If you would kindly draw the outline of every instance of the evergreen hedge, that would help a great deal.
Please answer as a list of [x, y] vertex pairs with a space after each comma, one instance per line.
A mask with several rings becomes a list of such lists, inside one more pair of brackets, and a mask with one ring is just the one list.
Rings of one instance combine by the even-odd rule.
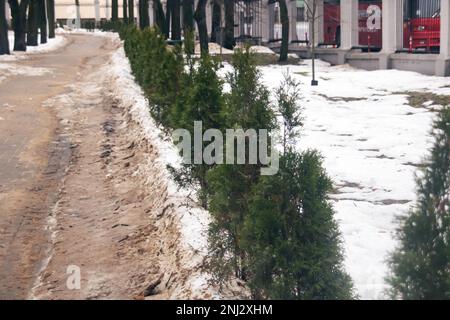
[[[267, 129], [273, 139], [273, 132], [278, 128], [274, 109], [278, 110], [285, 119], [284, 123], [290, 125], [283, 129], [289, 139], [283, 141], [284, 152], [279, 175], [262, 177], [260, 173], [262, 163], [237, 165], [223, 164], [184, 164], [181, 169], [169, 168], [178, 182], [184, 186], [192, 186], [199, 190], [199, 199], [202, 205], [209, 210], [212, 216], [209, 233], [210, 253], [208, 263], [209, 269], [217, 282], [223, 284], [232, 275], [248, 282], [254, 298], [325, 299], [353, 298], [352, 283], [343, 270], [339, 231], [333, 217], [333, 211], [326, 197], [332, 185], [322, 167], [320, 155], [313, 151], [300, 154], [288, 145], [288, 140], [294, 136], [294, 127], [300, 126], [297, 85], [289, 77], [282, 86], [293, 90], [278, 89], [277, 94], [278, 100], [276, 105], [271, 104], [269, 90], [261, 83], [254, 57], [248, 50], [236, 50], [232, 60], [233, 68], [224, 81], [217, 76], [219, 62], [206, 54], [197, 60], [192, 56], [193, 40], [187, 38], [185, 54], [181, 45], [168, 46], [165, 38], [158, 30], [149, 28], [142, 30], [116, 22], [105, 24], [105, 29], [118, 31], [137, 83], [141, 86], [150, 102], [150, 112], [154, 119], [168, 131], [178, 128], [187, 129], [193, 137], [193, 121], [203, 121], [203, 132], [211, 127], [225, 133], [225, 129]], [[223, 89], [225, 83], [232, 89], [226, 94]], [[250, 156], [246, 150], [246, 160]]]

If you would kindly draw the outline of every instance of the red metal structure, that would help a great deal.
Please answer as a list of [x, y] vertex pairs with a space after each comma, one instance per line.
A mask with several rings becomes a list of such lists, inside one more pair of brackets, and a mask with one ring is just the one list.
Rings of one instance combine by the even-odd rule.
[[[421, 49], [429, 52], [438, 51], [440, 44], [440, 0], [404, 0], [404, 47], [412, 52]], [[368, 51], [376, 51], [381, 49], [382, 45], [382, 0], [359, 0], [358, 15], [359, 39], [358, 47]], [[324, 0], [324, 45], [331, 45], [339, 47], [341, 37], [340, 32], [341, 28], [340, 5], [340, 0]]]
[[324, 44], [327, 45], [340, 46], [340, 0], [324, 0]]
[[405, 0], [404, 11], [404, 28], [403, 32], [404, 36], [404, 48], [407, 48], [411, 52], [419, 49], [424, 50], [427, 52], [439, 52], [440, 42], [440, 0]]
[[[359, 37], [359, 46], [364, 49], [379, 50], [381, 47], [382, 42], [381, 19], [382, 1], [378, 0], [359, 0], [358, 15]], [[339, 46], [341, 37], [340, 32], [341, 28], [340, 9], [340, 0], [324, 0], [324, 45], [330, 45]]]
[[359, 13], [358, 17], [359, 33], [359, 45], [360, 47], [369, 51], [379, 51], [382, 47], [382, 1], [359, 0]]

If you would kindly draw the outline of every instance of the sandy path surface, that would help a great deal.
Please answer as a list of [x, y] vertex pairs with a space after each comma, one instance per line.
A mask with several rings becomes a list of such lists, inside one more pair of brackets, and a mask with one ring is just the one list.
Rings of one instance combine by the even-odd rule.
[[[30, 72], [8, 77], [0, 83], [0, 299], [14, 299], [33, 298], [58, 299], [141, 298], [148, 285], [162, 278], [158, 255], [163, 254], [155, 239], [158, 227], [150, 223], [149, 215], [156, 198], [149, 196], [138, 177], [133, 178], [133, 173], [143, 160], [148, 161], [157, 156], [149, 145], [141, 141], [134, 141], [133, 126], [126, 124], [127, 113], [118, 106], [109, 89], [108, 79], [102, 76], [100, 69], [108, 67], [110, 54], [118, 47], [118, 43], [107, 37], [79, 35], [70, 35], [68, 45], [52, 53], [38, 54], [17, 63], [20, 67], [39, 68], [37, 72]], [[177, 230], [167, 222], [165, 228], [172, 235], [164, 241], [169, 246], [177, 241]], [[80, 288], [73, 280], [67, 287], [67, 280], [75, 269], [80, 271]], [[165, 184], [160, 182], [154, 189], [158, 194], [157, 199], [164, 198]], [[15, 63], [3, 63], [4, 67], [14, 70]], [[156, 297], [164, 297], [166, 292], [162, 289]], [[164, 287], [171, 288], [167, 282]]]

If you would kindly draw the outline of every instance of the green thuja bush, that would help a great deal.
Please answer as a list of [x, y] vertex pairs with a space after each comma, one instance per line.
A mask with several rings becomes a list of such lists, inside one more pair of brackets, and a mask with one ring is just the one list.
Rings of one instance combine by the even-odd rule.
[[[258, 182], [260, 175], [261, 163], [250, 164], [248, 160], [250, 156], [249, 148], [245, 148], [245, 164], [237, 164], [237, 153], [233, 154], [233, 161], [236, 165], [228, 164], [217, 165], [207, 173], [207, 182], [210, 187], [208, 195], [209, 210], [213, 217], [210, 227], [210, 243], [211, 247], [210, 266], [219, 281], [226, 280], [225, 275], [234, 274], [239, 278], [247, 280], [249, 275], [247, 271], [248, 267], [247, 260], [248, 252], [242, 248], [241, 231], [245, 217], [248, 213], [248, 199], [252, 186]], [[260, 81], [260, 74], [254, 62], [254, 56], [247, 50], [237, 50], [233, 58], [233, 70], [227, 75], [226, 79], [231, 89], [225, 96], [225, 106], [223, 110], [223, 117], [226, 128], [248, 130], [266, 129], [270, 131], [276, 127], [275, 116], [270, 106], [270, 92]]]
[[[201, 122], [202, 129], [200, 133], [202, 137], [206, 130], [211, 129], [218, 130], [221, 134], [224, 130], [223, 110], [224, 106], [223, 87], [223, 81], [217, 76], [218, 63], [212, 58], [207, 55], [203, 55], [195, 64], [193, 60], [189, 60], [188, 68], [183, 74], [181, 78], [181, 84], [182, 88], [172, 108], [169, 120], [173, 127], [188, 130], [192, 137], [194, 137], [194, 121]], [[197, 187], [199, 199], [203, 206], [207, 208], [207, 200], [209, 189], [206, 177], [207, 172], [216, 164], [203, 162], [197, 163], [183, 164], [181, 169], [177, 171], [172, 170], [175, 174], [175, 178], [183, 186], [192, 186]], [[194, 146], [192, 143], [191, 154], [191, 160], [194, 161]], [[202, 143], [202, 151], [206, 146], [211, 143], [208, 141]], [[211, 155], [215, 156], [217, 151], [214, 149]], [[202, 154], [199, 154], [200, 159], [203, 159]], [[214, 141], [215, 137], [211, 137], [211, 141]]]
[[[217, 163], [185, 163], [178, 169], [170, 168], [175, 178], [182, 186], [196, 186], [202, 206], [209, 208], [212, 217], [209, 229], [209, 269], [218, 283], [224, 283], [232, 275], [248, 282], [254, 298], [325, 299], [352, 298], [352, 286], [348, 276], [342, 270], [342, 257], [339, 232], [333, 217], [333, 211], [326, 197], [332, 185], [322, 167], [320, 155], [313, 151], [299, 154], [289, 147], [295, 135], [294, 129], [302, 123], [299, 113], [299, 85], [288, 76], [276, 93], [276, 105], [271, 105], [270, 92], [261, 82], [254, 56], [247, 50], [237, 50], [232, 59], [233, 69], [223, 81], [217, 74], [219, 66], [216, 60], [206, 55], [198, 59], [193, 56], [193, 39], [188, 36], [183, 49], [180, 45], [168, 46], [163, 35], [155, 28], [140, 30], [132, 26], [115, 24], [104, 26], [119, 32], [136, 81], [142, 88], [150, 103], [150, 113], [156, 121], [168, 130], [184, 129], [194, 137], [194, 121], [202, 121], [202, 135], [208, 129], [215, 129], [222, 133], [229, 129], [255, 130], [267, 129], [269, 133], [269, 145], [274, 136], [273, 132], [278, 128], [274, 109], [284, 118], [282, 131], [284, 152], [280, 162], [280, 172], [273, 176], [261, 176], [262, 162], [249, 164], [250, 150], [245, 148], [245, 164], [237, 164], [238, 156], [235, 152], [231, 157], [235, 164]], [[224, 94], [224, 82], [231, 88]], [[191, 159], [196, 155], [192, 148], [189, 152]], [[223, 158], [231, 145], [226, 145]], [[204, 151], [208, 141], [201, 144]], [[262, 138], [257, 135], [257, 143]]]
[[418, 200], [407, 216], [401, 219], [401, 227], [398, 231], [399, 247], [390, 257], [391, 275], [387, 278], [391, 286], [390, 293], [392, 298], [407, 299], [450, 299], [450, 150], [450, 108], [446, 107], [440, 112], [433, 129], [434, 143], [429, 156], [424, 162], [423, 168], [417, 178], [417, 188]]
[[242, 249], [248, 252], [248, 271], [250, 275], [248, 283], [255, 298], [288, 299], [351, 299], [353, 296], [351, 279], [343, 270], [343, 257], [338, 226], [333, 217], [334, 213], [326, 195], [332, 190], [332, 185], [323, 168], [320, 155], [315, 151], [298, 153], [290, 149], [280, 157], [280, 166], [278, 175], [262, 177], [253, 188], [249, 198], [248, 213], [245, 218], [242, 233]]

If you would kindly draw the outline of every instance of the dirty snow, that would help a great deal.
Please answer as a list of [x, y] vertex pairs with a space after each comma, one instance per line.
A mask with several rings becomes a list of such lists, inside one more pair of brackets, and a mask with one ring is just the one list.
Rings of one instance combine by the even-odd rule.
[[[221, 53], [220, 51], [221, 47], [219, 44], [213, 43], [209, 42], [211, 43], [208, 43], [208, 49], [209, 53], [213, 55], [217, 55]], [[222, 47], [222, 54], [233, 54], [233, 50], [232, 50]], [[196, 54], [200, 54], [200, 44], [198, 41], [195, 46], [195, 52]]]
[[429, 133], [434, 115], [428, 102], [421, 108], [409, 107], [406, 94], [399, 94], [405, 91], [425, 91], [440, 94], [450, 95], [450, 79], [423, 75], [417, 73], [393, 70], [368, 71], [358, 70], [347, 65], [333, 66], [321, 61], [316, 63], [319, 86], [309, 87], [310, 79], [311, 61], [304, 61], [302, 65], [276, 66], [261, 66], [262, 81], [271, 88], [277, 87], [287, 71], [303, 83], [302, 90], [303, 99], [301, 103], [305, 124], [298, 146], [301, 151], [311, 147], [321, 151], [326, 169], [334, 181], [338, 190], [332, 199], [345, 243], [345, 265], [354, 282], [361, 299], [376, 299], [384, 297], [386, 286], [384, 279], [387, 273], [386, 256], [397, 245], [393, 234], [397, 226], [396, 217], [406, 214], [416, 197], [414, 175], [418, 165], [431, 145]]
[[12, 32], [8, 32], [11, 54], [9, 55], [0, 55], [0, 82], [4, 81], [8, 77], [13, 75], [30, 76], [41, 76], [53, 72], [49, 69], [37, 67], [32, 67], [21, 65], [19, 61], [28, 58], [34, 54], [51, 52], [67, 45], [67, 38], [58, 34], [54, 39], [48, 39], [48, 43], [34, 47], [27, 47], [27, 52], [18, 52], [12, 51], [14, 43], [14, 36]]
[[192, 190], [179, 189], [175, 182], [171, 179], [170, 175], [166, 169], [166, 165], [178, 166], [181, 162], [177, 149], [156, 124], [149, 113], [148, 100], [145, 98], [142, 90], [134, 81], [129, 64], [122, 46], [112, 56], [112, 64], [110, 70], [112, 76], [116, 79], [113, 90], [116, 96], [120, 97], [124, 106], [130, 106], [129, 112], [135, 122], [140, 124], [145, 136], [156, 148], [159, 154], [159, 164], [166, 172], [166, 182], [168, 185], [168, 196], [177, 205], [176, 213], [179, 218], [180, 224], [180, 231], [185, 252], [183, 265], [191, 270], [188, 282], [190, 288], [184, 288], [193, 292], [210, 292], [211, 296], [217, 297], [217, 293], [212, 291], [208, 282], [210, 276], [202, 272], [200, 268], [207, 253], [207, 228], [209, 221], [209, 213], [201, 208], [195, 206], [189, 199], [195, 196]]

